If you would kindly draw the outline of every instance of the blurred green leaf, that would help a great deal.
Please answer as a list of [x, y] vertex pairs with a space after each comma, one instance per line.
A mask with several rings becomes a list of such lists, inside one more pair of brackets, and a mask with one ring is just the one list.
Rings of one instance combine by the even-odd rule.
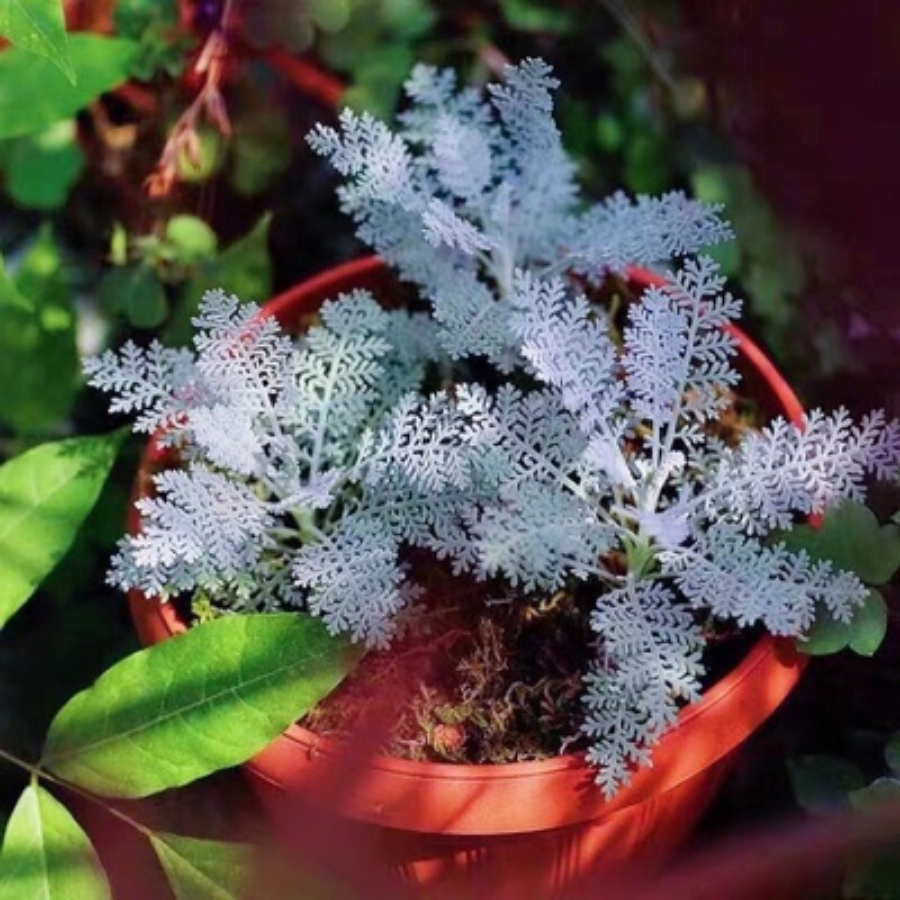
[[251, 847], [240, 844], [186, 837], [164, 832], [149, 835], [151, 844], [163, 868], [177, 900], [240, 900], [247, 897], [247, 891], [253, 875], [253, 863]]
[[66, 553], [101, 492], [123, 439], [123, 434], [116, 433], [100, 437], [77, 437], [38, 446], [6, 462], [0, 469], [0, 628], [23, 605]]
[[865, 779], [862, 772], [851, 763], [841, 758], [824, 755], [808, 755], [789, 761], [788, 766], [791, 782], [795, 797], [799, 805], [808, 812], [817, 813], [826, 813], [850, 808], [850, 793], [865, 786]]
[[42, 763], [48, 770], [84, 788], [106, 796], [140, 797], [183, 785], [218, 770], [246, 762], [336, 686], [357, 656], [344, 639], [331, 636], [321, 621], [299, 612], [222, 617], [129, 656], [105, 672], [90, 688], [74, 696], [55, 717], [46, 740]]
[[236, 133], [232, 142], [228, 179], [235, 191], [242, 196], [254, 196], [269, 188], [288, 167], [292, 159], [291, 140], [291, 127], [285, 112], [268, 104], [261, 93], [241, 96], [240, 119], [242, 126]]
[[62, 900], [107, 900], [110, 896], [109, 886], [90, 840], [65, 807], [37, 783], [32, 783], [25, 790], [17, 803], [7, 826], [0, 858], [0, 900], [24, 900], [28, 898], [58, 898]]
[[660, 193], [668, 187], [671, 180], [671, 169], [667, 144], [662, 137], [645, 129], [631, 135], [624, 145], [625, 164], [624, 175], [627, 187], [633, 192], [652, 194]]
[[69, 53], [63, 10], [63, 0], [0, 0], [0, 34], [10, 40], [15, 47], [23, 51], [45, 58], [58, 68], [73, 85], [76, 81], [76, 74]]
[[98, 289], [100, 300], [105, 309], [123, 314], [131, 324], [138, 328], [156, 328], [165, 321], [169, 311], [165, 290], [154, 269], [147, 265], [139, 263], [109, 270], [104, 274]]
[[346, 26], [350, 17], [350, 5], [349, 0], [307, 0], [309, 14], [317, 28], [327, 32], [337, 32]]
[[364, 62], [356, 65], [353, 72], [354, 84], [344, 93], [343, 104], [360, 111], [368, 111], [379, 118], [391, 118], [396, 107], [402, 86], [415, 60], [413, 50], [409, 47], [401, 45], [384, 45], [383, 47], [368, 54]]
[[611, 113], [599, 115], [595, 124], [595, 136], [600, 147], [609, 152], [619, 150], [623, 145], [625, 138], [625, 132], [620, 118]]
[[176, 306], [165, 334], [165, 342], [174, 345], [181, 345], [188, 341], [192, 332], [191, 319], [197, 312], [201, 298], [207, 290], [222, 288], [244, 300], [252, 300], [259, 303], [265, 302], [271, 294], [271, 265], [268, 246], [268, 234], [271, 217], [267, 214], [258, 221], [252, 230], [227, 247], [216, 257], [201, 264], [181, 292], [181, 302]]
[[175, 261], [186, 264], [192, 264], [213, 256], [217, 250], [218, 239], [215, 233], [205, 221], [192, 215], [180, 214], [172, 217], [166, 224], [163, 241], [172, 249]]
[[4, 307], [28, 313], [33, 312], [34, 306], [30, 299], [21, 294], [13, 281], [8, 275], [3, 257], [0, 255], [0, 313], [4, 312]]
[[18, 292], [33, 301], [33, 309], [29, 312], [11, 307], [3, 311], [4, 320], [0, 335], [0, 416], [18, 435], [41, 435], [52, 429], [69, 415], [81, 380], [80, 367], [76, 344], [76, 321], [69, 287], [64, 276], [65, 268], [49, 227], [41, 228], [37, 238], [21, 260], [12, 280]]
[[[216, 130], [204, 125], [197, 129], [197, 134], [199, 142], [199, 153], [197, 158], [188, 158], [187, 154], [183, 152], [179, 155], [176, 162], [179, 179], [187, 183], [198, 183], [207, 180], [218, 172], [225, 158], [225, 148], [223, 136]], [[243, 132], [243, 119], [242, 126], [234, 136], [234, 140], [238, 140]]]
[[506, 21], [512, 28], [527, 32], [540, 32], [556, 35], [561, 35], [571, 32], [575, 24], [574, 16], [570, 11], [553, 6], [538, 3], [533, 0], [500, 0], [500, 7]]
[[163, 22], [171, 27], [178, 23], [178, 0], [116, 0], [113, 9], [113, 21], [115, 32], [125, 37], [134, 38], [139, 38], [143, 32], [157, 22]]
[[64, 204], [72, 186], [84, 169], [86, 161], [84, 154], [76, 139], [76, 123], [72, 118], [58, 122], [35, 134], [15, 139], [8, 151], [6, 161], [6, 188], [13, 200], [25, 207], [47, 210], [56, 209]]
[[865, 505], [857, 502], [846, 501], [839, 506], [827, 512], [821, 527], [798, 526], [780, 537], [791, 550], [806, 550], [813, 559], [830, 561], [835, 567], [855, 572], [868, 585], [884, 585], [900, 567], [900, 528], [895, 523], [881, 526], [875, 514]]
[[74, 85], [68, 82], [49, 60], [29, 54], [15, 46], [0, 52], [0, 140], [38, 132], [63, 119], [69, 118], [100, 95], [126, 80], [137, 44], [128, 40], [89, 34], [71, 34], [69, 38], [69, 52], [78, 81]]

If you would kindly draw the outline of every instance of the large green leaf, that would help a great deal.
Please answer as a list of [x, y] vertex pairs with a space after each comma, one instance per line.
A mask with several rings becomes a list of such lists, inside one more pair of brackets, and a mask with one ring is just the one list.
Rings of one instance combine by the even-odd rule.
[[69, 37], [69, 53], [78, 83], [70, 84], [50, 61], [13, 46], [0, 53], [0, 140], [37, 132], [62, 119], [69, 118], [100, 95], [128, 79], [130, 64], [138, 45], [133, 41], [90, 34], [74, 34]]
[[169, 833], [160, 832], [150, 836], [150, 840], [177, 900], [239, 900], [248, 896], [247, 891], [253, 872], [252, 849], [246, 845], [180, 836]]
[[104, 673], [93, 686], [70, 700], [51, 723], [42, 763], [58, 775], [94, 792], [117, 797], [141, 797], [190, 782], [218, 770], [242, 763], [254, 755], [333, 688], [345, 674], [353, 656], [346, 642], [330, 636], [319, 620], [297, 613], [226, 616], [129, 656]]
[[0, 418], [19, 434], [44, 436], [69, 415], [81, 382], [81, 374], [76, 342], [76, 319], [72, 303], [71, 290], [65, 275], [65, 267], [49, 227], [44, 227], [20, 263], [12, 280], [21, 295], [32, 299], [33, 308], [30, 312], [13, 308], [3, 311], [3, 326], [0, 331]]
[[75, 83], [76, 77], [68, 51], [62, 0], [0, 0], [0, 35], [6, 37], [19, 49], [45, 58], [60, 69], [71, 83]]
[[107, 477], [123, 437], [121, 433], [101, 437], [78, 437], [39, 446], [6, 462], [0, 469], [0, 628], [15, 613], [56, 565], [71, 545], [83, 521], [93, 506]]
[[55, 798], [34, 782], [23, 792], [9, 820], [0, 857], [0, 900], [23, 900], [33, 898], [44, 900], [105, 900], [110, 897], [107, 881], [89, 839], [69, 813]]

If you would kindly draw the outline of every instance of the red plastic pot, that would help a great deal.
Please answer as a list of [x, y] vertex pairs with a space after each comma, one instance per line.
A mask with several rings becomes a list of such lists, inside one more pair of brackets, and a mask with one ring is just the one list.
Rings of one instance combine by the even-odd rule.
[[[593, 773], [579, 753], [542, 761], [495, 765], [460, 765], [409, 761], [377, 755], [352, 762], [340, 781], [347, 755], [342, 745], [297, 726], [291, 727], [244, 768], [275, 822], [297, 822], [297, 807], [314, 807], [316, 796], [330, 801], [392, 868], [400, 882], [452, 888], [461, 897], [553, 898], [594, 868], [636, 861], [643, 863], [663, 861], [683, 842], [713, 796], [739, 746], [772, 714], [798, 681], [804, 663], [791, 642], [762, 638], [734, 670], [681, 712], [678, 727], [667, 734], [654, 750], [652, 767], [637, 771], [631, 784], [607, 802], [593, 782]], [[326, 298], [360, 287], [384, 296], [393, 281], [381, 260], [371, 257], [339, 266], [271, 300], [264, 309], [289, 329], [299, 329]], [[763, 407], [797, 421], [803, 412], [798, 399], [764, 354], [736, 328], [746, 383]], [[172, 605], [162, 605], [132, 592], [131, 612], [143, 643], [154, 643], [186, 628]], [[144, 461], [138, 493], [146, 492], [158, 453], [151, 445]], [[651, 272], [634, 271], [633, 282], [642, 287], [659, 280]]]

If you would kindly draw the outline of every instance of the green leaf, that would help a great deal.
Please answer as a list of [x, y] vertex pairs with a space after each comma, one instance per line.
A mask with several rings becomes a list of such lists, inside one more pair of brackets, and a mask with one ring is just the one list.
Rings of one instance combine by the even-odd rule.
[[[188, 183], [199, 183], [207, 180], [217, 173], [220, 168], [225, 157], [225, 140], [219, 132], [208, 126], [204, 125], [197, 129], [197, 136], [199, 144], [197, 156], [192, 158], [184, 149], [179, 154], [176, 160], [177, 171], [179, 180]], [[233, 140], [237, 140], [244, 132], [244, 122], [235, 134]], [[266, 114], [272, 110], [265, 110]]]
[[168, 305], [164, 288], [153, 268], [142, 263], [113, 269], [104, 274], [98, 289], [99, 298], [106, 309], [124, 314], [130, 323], [137, 328], [156, 328], [165, 320], [168, 313]]
[[791, 550], [805, 549], [814, 559], [831, 561], [835, 567], [852, 571], [865, 583], [871, 585], [884, 585], [900, 566], [900, 529], [894, 524], [880, 526], [877, 518], [869, 508], [858, 502], [847, 501], [826, 513], [822, 527], [800, 526], [781, 536], [785, 544]]
[[68, 550], [85, 518], [95, 503], [106, 480], [124, 436], [122, 432], [101, 437], [77, 437], [36, 447], [6, 462], [0, 469], [0, 628], [22, 606]]
[[343, 103], [356, 110], [367, 111], [380, 118], [388, 118], [392, 116], [396, 107], [402, 84], [415, 60], [414, 51], [405, 45], [387, 45], [376, 47], [360, 62], [355, 64], [353, 74], [353, 85], [343, 94]]
[[47, 210], [56, 209], [64, 204], [71, 188], [85, 167], [85, 156], [76, 139], [76, 124], [72, 118], [55, 123], [41, 132], [16, 139], [9, 150], [6, 165], [6, 188], [12, 198], [23, 207]]
[[795, 797], [799, 805], [808, 812], [821, 813], [848, 809], [850, 805], [850, 793], [865, 787], [865, 779], [862, 772], [851, 763], [841, 758], [824, 755], [808, 755], [789, 761], [788, 765], [789, 773]]
[[842, 622], [834, 619], [827, 611], [822, 610], [816, 617], [807, 633], [798, 643], [799, 650], [807, 655], [818, 656], [830, 655], [845, 649], [851, 641], [853, 632], [850, 623]]
[[847, 646], [859, 655], [870, 657], [877, 651], [883, 641], [886, 634], [888, 621], [888, 613], [886, 604], [880, 592], [872, 588], [868, 596], [861, 607], [856, 610], [851, 625], [851, 636]]
[[338, 32], [347, 25], [350, 15], [350, 5], [349, 0], [307, 0], [308, 12], [316, 27], [327, 32]]
[[62, 0], [0, 0], [0, 34], [6, 37], [20, 50], [46, 58], [61, 70], [70, 83], [75, 84], [76, 76], [69, 53], [63, 11]]
[[72, 34], [69, 38], [69, 52], [78, 82], [73, 85], [66, 81], [51, 62], [13, 46], [0, 53], [0, 140], [38, 132], [60, 120], [69, 118], [105, 92], [124, 82], [128, 78], [129, 67], [137, 45], [133, 41], [90, 34]]
[[192, 333], [191, 319], [196, 314], [201, 299], [205, 291], [221, 287], [245, 300], [251, 300], [262, 303], [268, 298], [271, 292], [271, 265], [268, 247], [268, 235], [271, 218], [268, 214], [260, 219], [251, 230], [226, 248], [214, 259], [202, 263], [195, 274], [183, 289], [180, 302], [175, 309], [170, 323], [165, 334], [166, 343], [175, 345], [187, 343]]
[[3, 307], [25, 312], [33, 312], [34, 306], [30, 299], [21, 294], [15, 284], [10, 278], [6, 271], [5, 264], [2, 255], [0, 255], [0, 312], [4, 312]]
[[248, 846], [239, 844], [180, 836], [169, 833], [161, 832], [150, 835], [150, 840], [177, 900], [239, 900], [248, 896], [247, 892], [253, 873], [252, 849]]
[[131, 655], [104, 673], [92, 687], [74, 696], [54, 719], [45, 744], [43, 764], [56, 774], [98, 794], [122, 797], [142, 797], [191, 782], [218, 770], [246, 762], [330, 691], [344, 677], [353, 656], [345, 640], [330, 636], [321, 621], [296, 613], [225, 616]]
[[69, 415], [82, 378], [76, 343], [76, 321], [63, 263], [49, 227], [44, 227], [19, 264], [13, 280], [18, 293], [34, 299], [32, 311], [9, 309], [4, 311], [3, 327], [0, 331], [0, 416], [17, 434], [41, 436], [51, 430]]
[[574, 23], [574, 18], [568, 10], [537, 4], [532, 0], [501, 0], [500, 6], [504, 17], [509, 25], [518, 30], [529, 32], [541, 32], [558, 35], [565, 34], [572, 30]]
[[105, 900], [110, 897], [109, 886], [89, 839], [63, 805], [36, 783], [32, 783], [21, 795], [7, 826], [0, 858], [0, 900], [22, 900], [26, 898], [41, 898], [45, 900]]
[[246, 88], [241, 95], [239, 111], [242, 128], [235, 134], [231, 145], [228, 178], [230, 184], [241, 196], [253, 196], [271, 187], [286, 170], [292, 161], [291, 138], [292, 125], [284, 112], [267, 104], [263, 91]]
[[175, 260], [182, 263], [193, 263], [210, 257], [216, 252], [218, 239], [214, 231], [200, 218], [186, 214], [180, 214], [172, 217], [166, 224], [164, 239], [174, 255]]

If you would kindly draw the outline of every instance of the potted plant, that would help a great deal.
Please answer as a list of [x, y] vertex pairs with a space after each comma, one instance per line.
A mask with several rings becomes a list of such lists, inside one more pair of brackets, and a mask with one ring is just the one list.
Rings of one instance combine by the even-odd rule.
[[[552, 118], [553, 78], [540, 60], [526, 60], [482, 96], [456, 87], [452, 74], [418, 66], [406, 86], [412, 102], [396, 133], [366, 114], [343, 113], [338, 130], [319, 126], [309, 140], [347, 179], [339, 194], [362, 236], [418, 293], [422, 307], [397, 307], [388, 274], [379, 260], [365, 260], [324, 276], [259, 310], [219, 291], [207, 294], [196, 321], [195, 352], [130, 345], [86, 363], [90, 383], [114, 394], [113, 410], [137, 413], [137, 429], [154, 434], [137, 505], [139, 528], [123, 541], [109, 578], [129, 591], [143, 637], [153, 641], [186, 626], [184, 613], [167, 601], [185, 593], [201, 615], [295, 607], [375, 650], [441, 612], [441, 593], [421, 589], [422, 575], [446, 562], [456, 575], [484, 585], [476, 621], [498, 604], [535, 609], [552, 598], [568, 604], [590, 635], [581, 648], [581, 752], [502, 765], [464, 765], [376, 756], [338, 791], [348, 816], [370, 822], [385, 854], [415, 881], [482, 875], [496, 889], [550, 897], [599, 860], [663, 856], [684, 836], [714, 790], [731, 752], [769, 715], [794, 684], [801, 666], [789, 638], [802, 638], [819, 612], [850, 620], [867, 594], [857, 578], [769, 539], [849, 496], [861, 496], [866, 473], [887, 477], [900, 466], [900, 425], [875, 412], [855, 425], [845, 412], [802, 414], [797, 400], [762, 354], [732, 323], [739, 310], [711, 259], [694, 253], [731, 235], [718, 209], [675, 194], [631, 201], [621, 195], [580, 209], [572, 170]], [[268, 798], [314, 796], [340, 746], [295, 727], [249, 767]], [[702, 653], [722, 623], [768, 631], [732, 672], [704, 693]], [[740, 368], [774, 419], [762, 429], [731, 423]], [[603, 280], [616, 272], [645, 287], [641, 300], [618, 310], [601, 304]], [[675, 258], [680, 264], [663, 277], [634, 270]], [[295, 344], [272, 318], [293, 329], [309, 326]]]

